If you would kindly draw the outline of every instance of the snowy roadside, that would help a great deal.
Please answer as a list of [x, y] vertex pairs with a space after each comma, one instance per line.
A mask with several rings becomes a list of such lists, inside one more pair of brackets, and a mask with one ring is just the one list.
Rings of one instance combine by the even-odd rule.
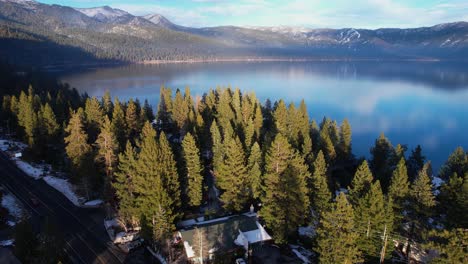
[[87, 200], [76, 193], [77, 187], [72, 184], [66, 179], [55, 177], [50, 174], [55, 174], [50, 164], [33, 164], [20, 159], [22, 151], [28, 147], [24, 143], [11, 140], [0, 139], [0, 150], [6, 153], [9, 158], [14, 161], [18, 168], [20, 169], [28, 175], [36, 180], [43, 179], [46, 183], [60, 192], [76, 206], [88, 208], [94, 208], [102, 205], [102, 200], [85, 201]]
[[1, 201], [1, 206], [7, 210], [10, 216], [8, 221], [6, 223], [10, 226], [15, 226], [17, 222], [18, 222], [27, 215], [25, 210], [22, 207], [20, 203], [15, 196], [3, 190], [2, 193], [3, 193]]

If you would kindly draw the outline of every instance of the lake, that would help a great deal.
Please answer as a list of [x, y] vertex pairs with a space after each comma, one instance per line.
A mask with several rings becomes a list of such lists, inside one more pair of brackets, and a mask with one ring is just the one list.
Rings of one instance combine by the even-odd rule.
[[443, 62], [277, 62], [172, 64], [158, 65], [134, 65], [117, 67], [74, 69], [57, 73], [60, 79], [83, 92], [99, 97], [107, 90], [122, 100], [131, 98], [148, 99], [155, 109], [158, 103], [160, 86], [164, 85], [174, 89], [189, 86], [193, 96], [200, 95], [219, 85], [237, 87], [246, 92], [254, 91], [263, 103], [269, 97], [272, 101], [282, 98], [287, 102], [299, 103], [301, 99], [305, 99], [311, 118], [320, 122], [324, 115], [340, 122], [347, 117], [352, 125], [353, 135], [353, 151], [356, 155], [369, 157], [369, 150], [382, 131], [393, 144], [407, 144], [410, 149], [420, 144], [426, 157], [433, 162], [434, 169], [438, 169], [457, 146], [468, 147], [468, 65]]

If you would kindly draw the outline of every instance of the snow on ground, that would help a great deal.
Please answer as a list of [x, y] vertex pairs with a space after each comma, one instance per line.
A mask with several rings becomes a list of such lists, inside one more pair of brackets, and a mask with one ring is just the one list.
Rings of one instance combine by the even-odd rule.
[[444, 183], [444, 180], [443, 180], [437, 176], [433, 176], [432, 181], [432, 182], [434, 189], [434, 194], [437, 195], [440, 193], [440, 189], [439, 191], [440, 186]]
[[85, 202], [84, 205], [87, 206], [98, 206], [103, 204], [103, 201], [99, 199], [95, 200], [93, 200]]
[[298, 230], [299, 235], [302, 236], [311, 237], [311, 238], [315, 237], [316, 233], [314, 228], [311, 226], [307, 226], [305, 227], [299, 227]]
[[341, 188], [335, 191], [335, 193], [336, 196], [339, 196], [340, 193], [344, 193], [347, 194], [348, 192], [349, 191], [345, 188]]
[[42, 179], [48, 184], [60, 192], [68, 198], [75, 206], [79, 206], [81, 205], [81, 201], [83, 198], [76, 196], [78, 195], [74, 192], [74, 188], [73, 185], [68, 182], [69, 181], [65, 179], [61, 179], [51, 176], [47, 176]]
[[310, 258], [314, 256], [315, 254], [312, 252], [308, 250], [303, 247], [296, 245], [291, 244], [290, 247], [291, 248], [293, 253], [300, 259], [304, 262], [302, 263], [311, 263]]
[[10, 239], [6, 240], [0, 241], [0, 246], [4, 246], [2, 247], [8, 246], [12, 246], [14, 242], [14, 241], [13, 239]]
[[24, 172], [31, 177], [37, 180], [38, 179], [42, 176], [44, 172], [43, 168], [36, 167], [32, 165], [21, 160], [17, 160], [15, 161], [18, 167]]
[[[13, 216], [14, 218], [18, 220], [22, 218], [24, 214], [23, 210], [20, 205], [21, 204], [17, 201], [16, 197], [11, 194], [4, 194], [2, 198], [1, 205], [8, 210], [9, 214]], [[10, 222], [9, 225], [11, 225]]]

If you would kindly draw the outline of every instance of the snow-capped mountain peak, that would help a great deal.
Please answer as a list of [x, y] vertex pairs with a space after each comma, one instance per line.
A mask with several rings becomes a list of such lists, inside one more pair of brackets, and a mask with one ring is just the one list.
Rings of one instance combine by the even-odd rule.
[[150, 15], [143, 16], [143, 18], [153, 23], [153, 24], [168, 28], [176, 28], [177, 26], [163, 16], [159, 14], [148, 14]]
[[76, 10], [84, 14], [89, 17], [94, 18], [98, 20], [103, 22], [112, 21], [122, 17], [132, 16], [130, 14], [122, 10], [109, 7], [110, 6], [101, 6], [103, 7], [87, 8], [76, 8]]

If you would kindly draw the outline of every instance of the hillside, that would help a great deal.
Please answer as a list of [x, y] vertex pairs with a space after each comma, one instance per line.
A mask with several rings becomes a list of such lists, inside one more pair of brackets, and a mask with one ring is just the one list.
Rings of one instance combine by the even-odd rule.
[[152, 14], [140, 17], [121, 10], [106, 6], [93, 8], [77, 9], [65, 6], [44, 4], [30, 0], [0, 0], [0, 57], [17, 64], [39, 65], [98, 62], [136, 62], [160, 60], [186, 60], [191, 59], [204, 60], [230, 58], [268, 58], [345, 59], [456, 59], [468, 57], [468, 22], [460, 22], [413, 29], [380, 29], [374, 30], [349, 28], [339, 29], [312, 29], [301, 27], [241, 27], [227, 26], [200, 28], [193, 28], [176, 25], [160, 14]]

